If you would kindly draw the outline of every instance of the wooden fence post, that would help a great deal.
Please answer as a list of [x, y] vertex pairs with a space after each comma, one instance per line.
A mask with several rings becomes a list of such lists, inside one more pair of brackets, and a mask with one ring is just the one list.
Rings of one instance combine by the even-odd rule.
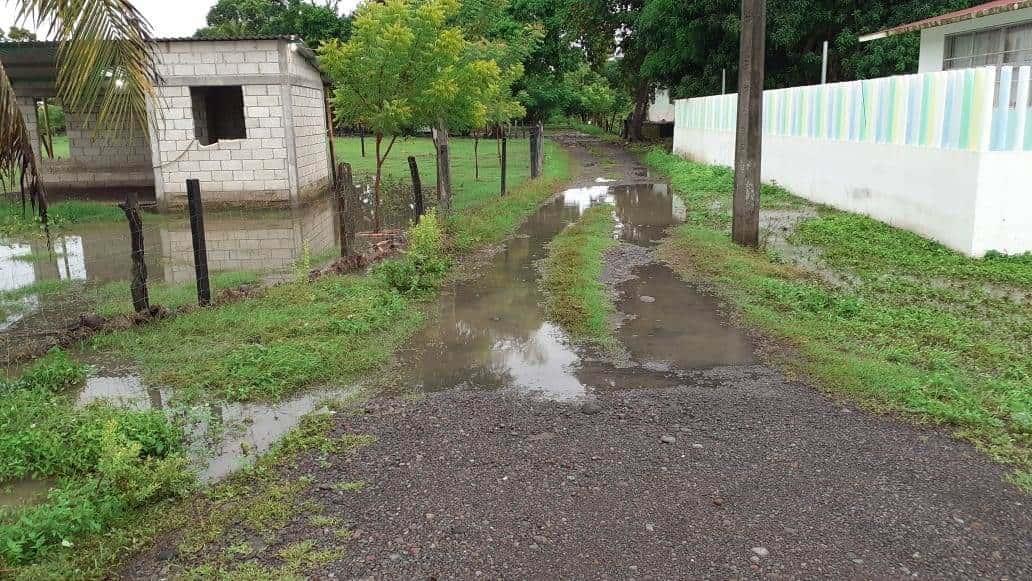
[[129, 224], [130, 233], [132, 266], [131, 270], [132, 276], [130, 287], [134, 311], [138, 313], [146, 313], [150, 308], [147, 281], [147, 268], [145, 262], [143, 229], [137, 194], [131, 192], [126, 194], [126, 200], [118, 205], [125, 214]]
[[446, 216], [450, 213], [451, 207], [450, 151], [448, 128], [443, 119], [439, 119], [436, 129], [435, 140], [437, 148], [437, 171], [438, 177], [437, 181], [439, 186], [438, 196], [439, 202], [439, 213]]
[[504, 196], [507, 192], [507, 137], [505, 133], [503, 133], [501, 141], [500, 172], [500, 195]]
[[346, 258], [351, 256], [354, 250], [354, 240], [355, 234], [354, 215], [360, 205], [355, 202], [355, 189], [353, 179], [352, 166], [348, 163], [339, 163], [338, 168], [339, 183], [336, 189], [338, 197], [338, 218], [339, 240], [341, 251], [341, 257]]
[[416, 158], [409, 155], [407, 159], [410, 171], [413, 188], [414, 202], [414, 209], [417, 220], [425, 213], [424, 202], [419, 171]]
[[193, 247], [198, 304], [202, 306], [207, 306], [211, 304], [211, 298], [204, 227], [203, 209], [199, 182], [196, 178], [186, 180]]
[[530, 140], [530, 158], [531, 178], [536, 178], [540, 177], [543, 163], [543, 125], [539, 120], [531, 127]]

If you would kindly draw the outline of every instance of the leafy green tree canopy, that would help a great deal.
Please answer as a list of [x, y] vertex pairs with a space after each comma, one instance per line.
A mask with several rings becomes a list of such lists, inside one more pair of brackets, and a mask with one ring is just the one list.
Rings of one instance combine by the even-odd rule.
[[[467, 40], [460, 28], [451, 24], [460, 7], [458, 0], [388, 0], [384, 3], [367, 3], [360, 6], [354, 16], [352, 36], [347, 43], [328, 41], [319, 50], [320, 65], [335, 85], [332, 101], [337, 120], [369, 129], [375, 135], [377, 164], [374, 184], [375, 224], [379, 228], [379, 198], [382, 166], [399, 134], [421, 127], [434, 127], [443, 132], [446, 140], [448, 127], [471, 129], [484, 126], [488, 119], [490, 101], [499, 95], [503, 75], [497, 61], [483, 58], [483, 53]], [[391, 138], [385, 150], [380, 147], [385, 135]]]
[[[858, 41], [859, 35], [978, 4], [978, 0], [781, 0], [768, 3], [766, 85], [769, 89], [819, 83], [823, 41], [830, 42], [829, 81], [841, 81], [908, 73], [916, 70], [919, 47], [919, 34], [907, 34], [863, 44]], [[719, 93], [722, 69], [726, 69], [729, 92], [736, 87], [740, 22], [740, 3], [736, 0], [647, 0], [636, 22], [639, 38], [645, 50], [641, 71], [658, 82], [673, 87], [682, 97]]]
[[309, 46], [316, 47], [330, 40], [346, 40], [350, 33], [350, 18], [338, 15], [336, 3], [317, 4], [307, 0], [218, 0], [206, 16], [208, 26], [197, 31], [194, 35], [201, 38], [231, 37], [254, 35], [295, 35], [301, 37]]

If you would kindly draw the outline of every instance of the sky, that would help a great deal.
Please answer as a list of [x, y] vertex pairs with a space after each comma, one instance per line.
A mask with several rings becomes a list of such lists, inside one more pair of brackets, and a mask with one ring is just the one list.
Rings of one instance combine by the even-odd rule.
[[[192, 36], [197, 29], [205, 26], [206, 13], [217, 0], [135, 0], [133, 3], [151, 23], [156, 37], [173, 37]], [[0, 27], [6, 32], [14, 22], [16, 14], [15, 4], [7, 0], [0, 0]], [[340, 0], [338, 9], [343, 13], [351, 12], [360, 0]], [[34, 28], [21, 24], [26, 28]], [[321, 4], [321, 0], [315, 1]]]

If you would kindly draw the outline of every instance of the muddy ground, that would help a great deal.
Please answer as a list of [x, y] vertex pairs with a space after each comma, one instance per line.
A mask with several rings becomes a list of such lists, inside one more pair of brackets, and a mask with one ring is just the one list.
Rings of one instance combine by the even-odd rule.
[[[182, 533], [171, 534], [131, 561], [121, 573], [126, 578], [161, 578], [182, 573], [210, 559], [221, 558], [224, 569], [249, 560], [268, 567], [282, 566], [281, 549], [308, 538], [319, 548], [332, 543], [333, 533], [310, 516], [330, 515], [350, 531], [337, 556], [306, 571], [311, 578], [733, 578], [762, 576], [792, 578], [1026, 578], [1032, 569], [1032, 513], [1027, 496], [1005, 481], [1006, 470], [970, 446], [938, 431], [861, 410], [753, 361], [661, 372], [650, 366], [593, 370], [594, 387], [586, 399], [553, 402], [516, 389], [454, 389], [415, 397], [383, 395], [360, 411], [334, 415], [333, 434], [371, 434], [376, 442], [351, 454], [325, 458], [313, 450], [280, 470], [283, 481], [306, 481], [298, 511], [285, 526], [264, 539], [258, 554], [225, 561], [226, 549], [241, 537], [233, 534], [212, 544], [202, 557], [180, 558], [174, 548]], [[614, 145], [576, 139], [564, 141], [584, 168], [583, 186], [595, 167], [639, 180], [641, 168], [631, 156]], [[633, 285], [657, 277], [671, 294], [679, 292], [654, 263], [635, 270], [622, 300], [644, 303]], [[691, 350], [708, 351], [706, 342], [684, 342], [675, 361], [696, 361]], [[699, 309], [712, 308], [685, 285], [683, 297], [660, 297], [654, 304], [681, 298]], [[638, 348], [650, 350], [658, 344], [645, 341]], [[636, 332], [632, 321], [622, 332]]]

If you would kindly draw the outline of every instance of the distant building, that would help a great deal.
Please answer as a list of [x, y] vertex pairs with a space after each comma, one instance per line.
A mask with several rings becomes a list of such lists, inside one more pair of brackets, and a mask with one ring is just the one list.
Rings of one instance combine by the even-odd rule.
[[[218, 39], [173, 38], [154, 41], [161, 83], [148, 107], [154, 114], [147, 134], [97, 134], [88, 127], [89, 115], [66, 115], [70, 152], [69, 159], [39, 159], [46, 188], [74, 193], [135, 188], [142, 193], [152, 192], [161, 206], [185, 205], [186, 179], [199, 179], [205, 201], [221, 204], [297, 205], [327, 188], [331, 175], [332, 147], [328, 139], [325, 82], [318, 70], [311, 50], [293, 37], [250, 37]], [[35, 139], [37, 132], [36, 106], [39, 99], [55, 97], [57, 42], [0, 42], [0, 57], [10, 77], [26, 121]]]
[[1015, 66], [1032, 65], [1032, 0], [995, 0], [966, 9], [895, 27], [861, 37], [862, 42], [904, 33], [921, 31], [919, 70], [920, 73], [994, 65], [1001, 66], [1006, 65]]

